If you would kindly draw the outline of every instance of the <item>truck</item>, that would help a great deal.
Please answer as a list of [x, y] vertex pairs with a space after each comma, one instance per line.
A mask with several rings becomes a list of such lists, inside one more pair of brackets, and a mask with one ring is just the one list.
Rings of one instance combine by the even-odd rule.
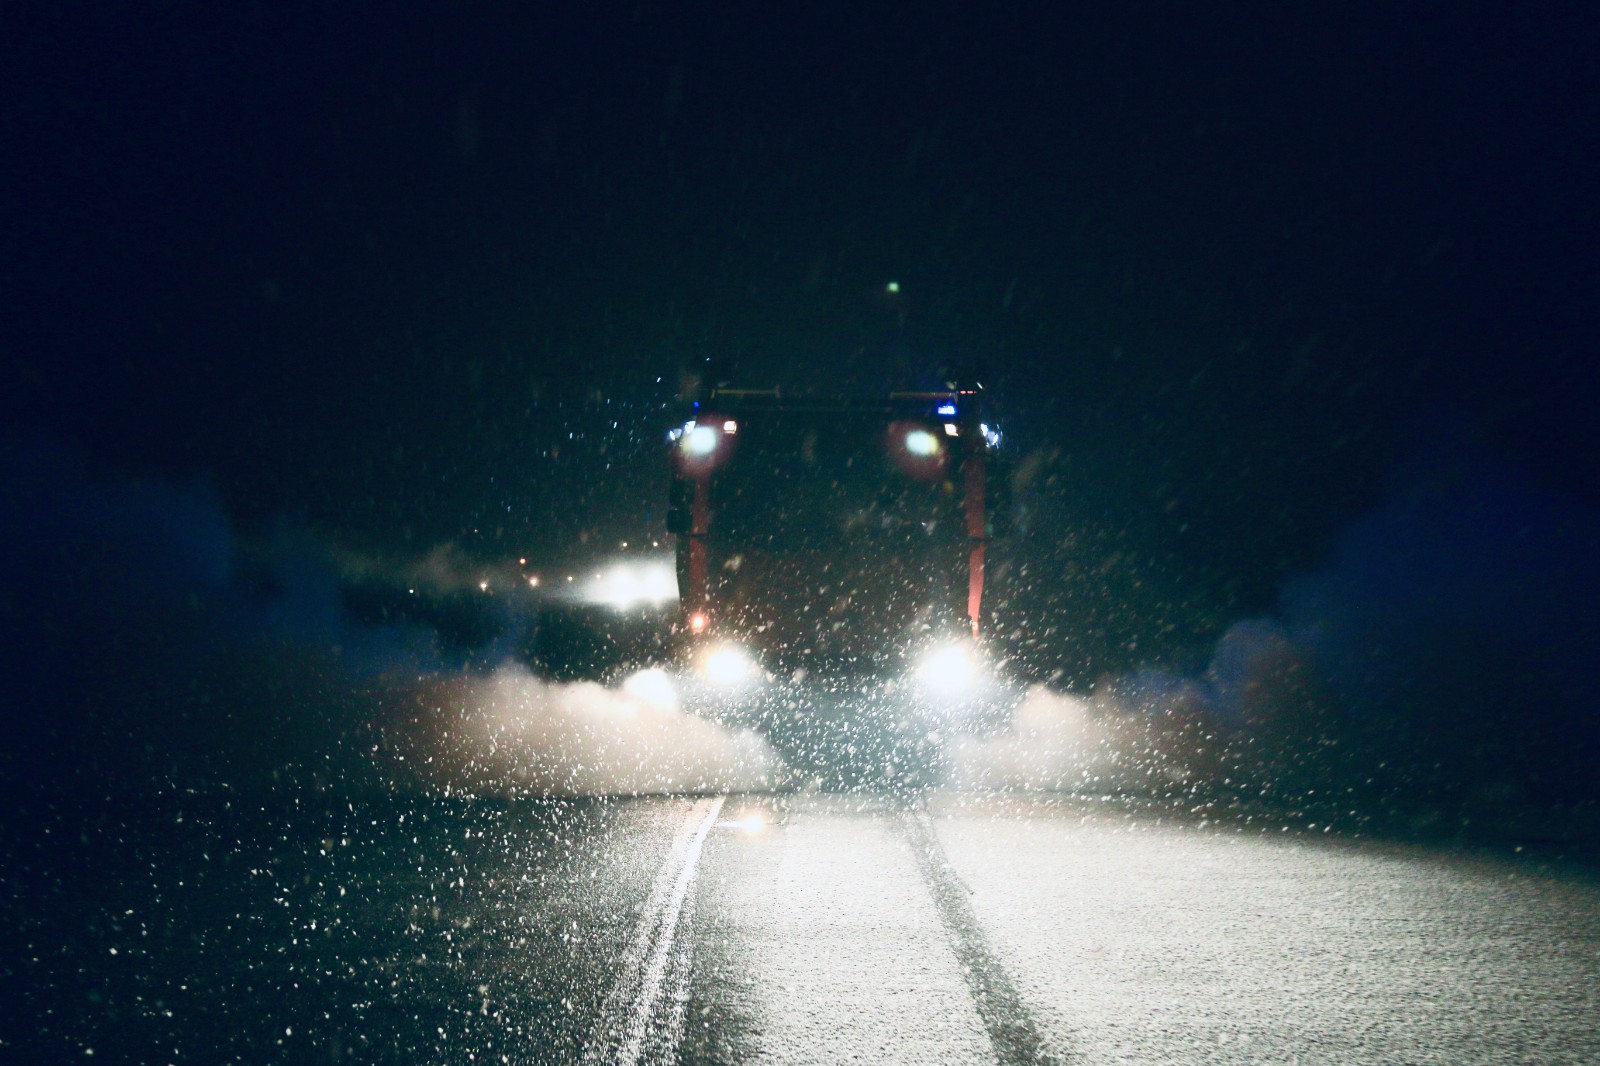
[[953, 720], [979, 718], [996, 683], [989, 638], [994, 613], [988, 591], [992, 545], [1006, 515], [1005, 479], [997, 470], [1001, 437], [986, 412], [983, 385], [972, 375], [948, 371], [937, 386], [867, 395], [820, 394], [735, 386], [709, 378], [668, 436], [671, 485], [667, 527], [673, 538], [680, 601], [673, 646], [686, 673], [702, 680], [703, 702], [723, 714], [756, 719], [789, 759], [835, 784], [928, 775], [930, 755]]

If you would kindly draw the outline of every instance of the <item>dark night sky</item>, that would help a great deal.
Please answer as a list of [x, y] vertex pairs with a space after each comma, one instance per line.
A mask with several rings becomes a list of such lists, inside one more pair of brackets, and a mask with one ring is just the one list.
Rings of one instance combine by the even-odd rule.
[[1599, 24], [1594, 17], [1485, 5], [1113, 5], [1069, 17], [1056, 5], [838, 5], [460, 4], [19, 4], [3, 15], [3, 345], [8, 427], [80, 447], [106, 475], [206, 481], [246, 535], [286, 515], [351, 548], [404, 554], [451, 541], [476, 554], [574, 553], [660, 527], [660, 442], [680, 371], [709, 355], [735, 359], [750, 382], [824, 378], [872, 388], [965, 360], [983, 367], [1014, 443], [1046, 460], [1037, 488], [1058, 564], [1104, 573], [1094, 559], [1144, 559], [1107, 595], [1180, 613], [1196, 640], [1273, 601], [1284, 575], [1315, 564], [1441, 419], [1560, 491], [1593, 497], [1595, 383]]

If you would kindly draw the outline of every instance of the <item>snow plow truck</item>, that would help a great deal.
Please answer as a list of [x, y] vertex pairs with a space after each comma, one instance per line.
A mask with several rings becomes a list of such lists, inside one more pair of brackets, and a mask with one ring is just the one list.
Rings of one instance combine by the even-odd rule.
[[950, 372], [939, 387], [865, 396], [823, 396], [709, 383], [701, 387], [684, 421], [669, 432], [670, 490], [667, 529], [674, 536], [679, 605], [671, 643], [701, 713], [757, 724], [792, 765], [831, 786], [925, 781], [937, 773], [938, 752], [950, 730], [978, 729], [998, 712], [1003, 692], [990, 640], [994, 549], [1008, 513], [998, 431], [984, 412], [983, 386], [970, 375]]

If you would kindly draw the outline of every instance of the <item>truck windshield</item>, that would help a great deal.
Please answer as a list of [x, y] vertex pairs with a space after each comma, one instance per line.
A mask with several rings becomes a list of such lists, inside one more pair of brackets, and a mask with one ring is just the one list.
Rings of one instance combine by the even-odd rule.
[[[806, 414], [773, 413], [740, 420], [736, 444], [714, 480], [716, 539], [779, 552], [812, 551], [848, 540], [864, 551], [874, 542], [914, 542], [956, 533], [959, 517], [953, 484], [934, 463], [909, 473], [897, 462], [890, 420], [879, 414], [828, 413]], [[933, 427], [920, 432], [941, 449]]]
[[955, 458], [940, 423], [898, 419], [891, 413], [879, 411], [763, 412], [741, 416], [727, 456], [712, 478], [709, 562], [717, 598], [744, 627], [768, 631], [781, 645], [819, 647], [880, 639], [930, 615], [949, 616], [958, 610], [965, 590], [965, 542]]

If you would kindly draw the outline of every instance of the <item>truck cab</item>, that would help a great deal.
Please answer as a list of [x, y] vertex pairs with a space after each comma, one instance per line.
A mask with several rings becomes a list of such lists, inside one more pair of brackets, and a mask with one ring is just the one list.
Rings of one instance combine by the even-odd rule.
[[671, 488], [668, 528], [674, 536], [680, 600], [677, 639], [681, 657], [699, 668], [737, 656], [749, 671], [782, 681], [856, 685], [915, 676], [938, 678], [940, 657], [951, 671], [981, 658], [990, 617], [985, 592], [990, 541], [1004, 512], [1004, 478], [994, 475], [1000, 436], [985, 414], [982, 386], [970, 378], [950, 376], [941, 387], [863, 396], [817, 395], [718, 385], [703, 388], [682, 423], [669, 433]]

